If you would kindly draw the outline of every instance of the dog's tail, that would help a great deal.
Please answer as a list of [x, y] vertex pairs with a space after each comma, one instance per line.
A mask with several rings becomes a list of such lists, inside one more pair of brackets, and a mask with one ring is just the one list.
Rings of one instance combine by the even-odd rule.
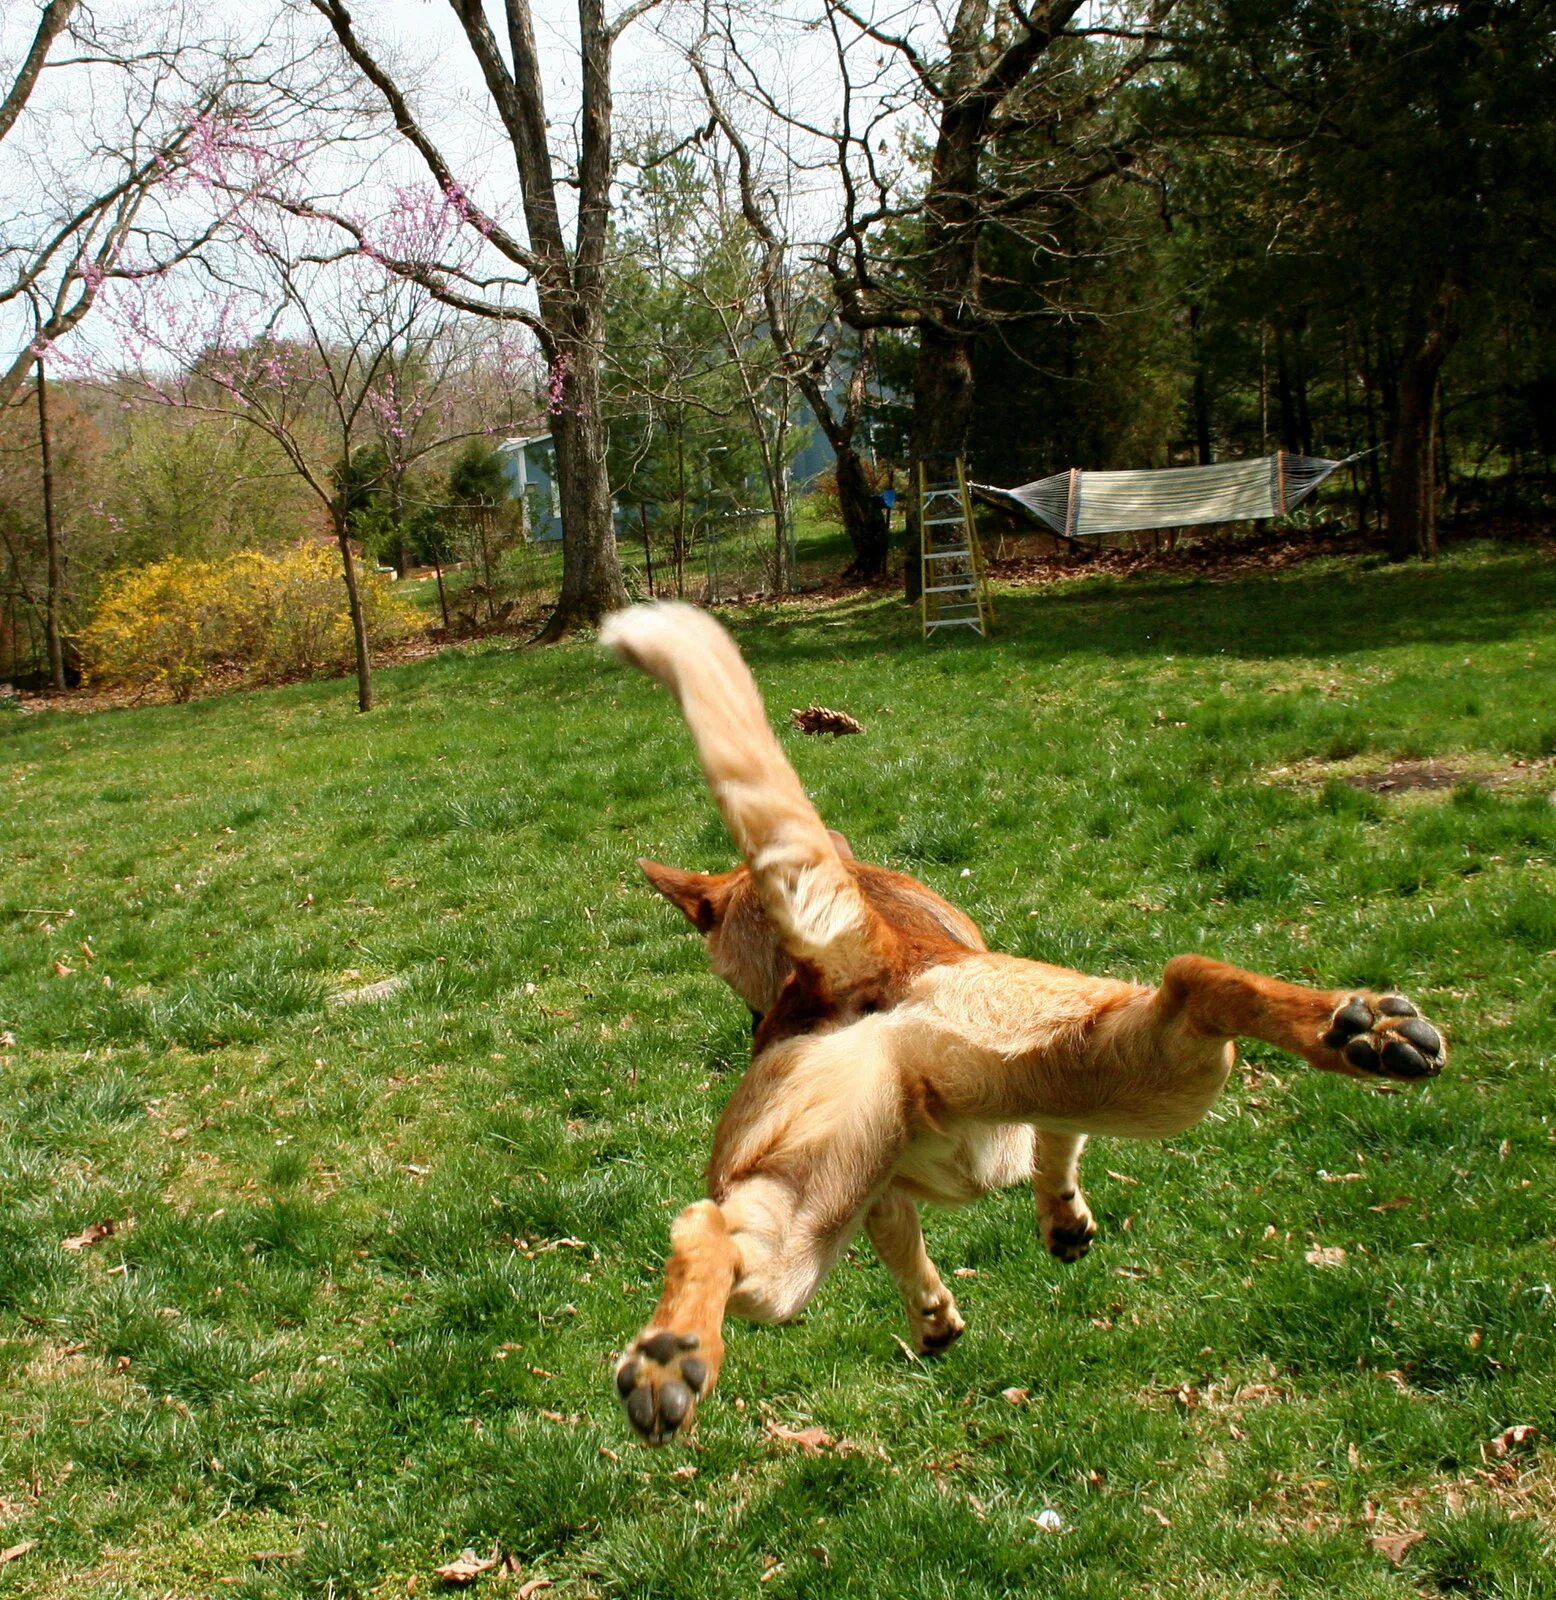
[[864, 897], [770, 727], [757, 685], [729, 634], [711, 616], [689, 605], [662, 601], [616, 612], [601, 625], [600, 642], [620, 657], [666, 685], [675, 696], [693, 736], [704, 773], [731, 836], [749, 868], [765, 912], [787, 954], [812, 965], [835, 990], [878, 979], [888, 966], [889, 929]]

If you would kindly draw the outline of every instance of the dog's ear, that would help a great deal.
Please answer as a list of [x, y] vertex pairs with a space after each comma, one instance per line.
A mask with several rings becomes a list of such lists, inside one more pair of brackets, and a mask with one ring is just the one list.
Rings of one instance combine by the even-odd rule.
[[698, 931], [705, 934], [711, 932], [717, 924], [723, 908], [723, 877], [669, 866], [641, 857], [638, 864], [653, 888], [678, 909]]
[[829, 829], [828, 832], [839, 857], [843, 862], [851, 862], [857, 859], [847, 839], [843, 834], [836, 830]]

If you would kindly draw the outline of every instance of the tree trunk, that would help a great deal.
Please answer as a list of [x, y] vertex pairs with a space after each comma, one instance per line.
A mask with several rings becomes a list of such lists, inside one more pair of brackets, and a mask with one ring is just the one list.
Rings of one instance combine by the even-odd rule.
[[63, 570], [54, 511], [51, 437], [48, 422], [46, 381], [42, 356], [37, 360], [37, 401], [39, 428], [42, 501], [46, 548], [45, 633], [51, 683], [58, 692], [67, 689], [61, 616], [62, 610]]
[[551, 420], [563, 538], [563, 582], [556, 606], [539, 636], [539, 642], [556, 642], [578, 628], [596, 626], [604, 616], [629, 604], [618, 555], [608, 475], [598, 356], [601, 340], [588, 332], [600, 320], [598, 306], [585, 319], [584, 337], [572, 341], [579, 358], [569, 361], [564, 353], [559, 409]]
[[[433, 550], [433, 558], [439, 603], [443, 626], [446, 633], [451, 627], [441, 557], [438, 548], [435, 544]], [[442, 531], [441, 526], [438, 531], [440, 536]]]
[[348, 608], [352, 627], [358, 689], [359, 712], [366, 713], [373, 709], [373, 691], [367, 633], [354, 560], [350, 545], [347, 517], [343, 505], [337, 502], [331, 506], [334, 528], [342, 563], [342, 573], [348, 597]]
[[1459, 285], [1450, 278], [1439, 286], [1428, 308], [1411, 316], [1397, 380], [1397, 406], [1390, 448], [1388, 552], [1391, 560], [1401, 561], [1413, 555], [1427, 557], [1435, 552], [1435, 520], [1436, 490], [1433, 455], [1435, 399], [1440, 372], [1457, 338]]
[[1281, 323], [1276, 330], [1276, 382], [1280, 424], [1281, 446], [1289, 453], [1302, 454], [1293, 392], [1292, 377], [1288, 357], [1286, 329]]
[[1191, 361], [1193, 369], [1192, 396], [1197, 460], [1200, 465], [1212, 464], [1211, 416], [1210, 411], [1208, 381], [1200, 333], [1201, 307], [1196, 303], [1190, 303], [1188, 310]]
[[889, 553], [889, 528], [886, 510], [873, 486], [862, 456], [851, 444], [836, 448], [836, 478], [842, 522], [854, 555], [843, 575], [847, 579], [870, 583], [885, 577]]
[[973, 409], [974, 381], [971, 334], [954, 332], [931, 322], [921, 328], [914, 384], [911, 453], [913, 468], [905, 524], [904, 564], [905, 598], [914, 603], [921, 597], [921, 506], [916, 470], [922, 464], [926, 483], [945, 482], [954, 476], [954, 460], [963, 455]]

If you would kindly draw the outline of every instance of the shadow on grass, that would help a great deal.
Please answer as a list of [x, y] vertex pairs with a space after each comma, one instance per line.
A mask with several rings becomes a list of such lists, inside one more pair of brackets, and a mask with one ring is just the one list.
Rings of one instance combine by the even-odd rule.
[[[1556, 563], [1522, 552], [1514, 556], [1473, 565], [1450, 559], [1436, 566], [1322, 563], [1294, 572], [1222, 583], [1199, 578], [1126, 580], [1097, 577], [1046, 589], [998, 593], [995, 637], [1028, 655], [1049, 658], [1095, 653], [1113, 659], [1135, 656], [1229, 656], [1246, 659], [1341, 657], [1396, 645], [1498, 643], [1527, 629], [1530, 618], [1556, 604]], [[847, 619], [848, 649], [893, 649], [918, 639], [918, 613], [898, 600], [872, 596], [818, 616], [780, 613], [736, 625], [749, 656], [756, 662], [832, 655], [845, 646], [841, 629], [836, 644], [828, 638], [827, 623]], [[978, 652], [982, 642], [970, 636], [930, 642], [925, 653]]]

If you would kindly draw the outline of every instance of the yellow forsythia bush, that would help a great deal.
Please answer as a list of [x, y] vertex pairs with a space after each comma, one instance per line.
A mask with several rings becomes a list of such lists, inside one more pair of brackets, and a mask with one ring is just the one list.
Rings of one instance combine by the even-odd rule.
[[[219, 669], [234, 669], [254, 681], [271, 681], [315, 673], [350, 662], [352, 651], [350, 621], [338, 553], [330, 547], [300, 544], [279, 553], [243, 552], [213, 563], [174, 557], [112, 577], [81, 640], [88, 680], [109, 685], [164, 686], [183, 700]], [[389, 582], [359, 562], [356, 575], [371, 647], [377, 647], [404, 637], [425, 625], [418, 613], [390, 589]]]

